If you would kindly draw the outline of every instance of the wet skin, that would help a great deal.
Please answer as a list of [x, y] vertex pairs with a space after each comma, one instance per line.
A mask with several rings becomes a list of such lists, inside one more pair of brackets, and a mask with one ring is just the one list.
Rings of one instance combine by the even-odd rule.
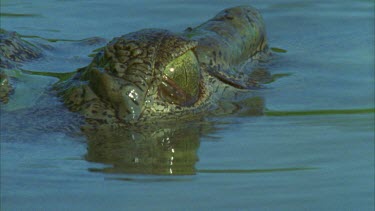
[[10, 82], [10, 79], [4, 70], [9, 69], [17, 68], [20, 64], [20, 63], [28, 61], [34, 59], [40, 58], [42, 55], [41, 49], [40, 49], [31, 43], [21, 39], [20, 35], [15, 32], [9, 32], [3, 29], [0, 29], [0, 102], [7, 103], [9, 99], [9, 96], [12, 92], [14, 88]]
[[112, 40], [99, 52], [88, 66], [80, 69], [72, 78], [57, 85], [57, 90], [67, 106], [73, 111], [81, 112], [89, 124], [132, 124], [142, 122], [156, 122], [174, 119], [190, 119], [206, 112], [214, 110], [222, 99], [233, 97], [234, 93], [255, 88], [260, 84], [256, 77], [252, 77], [253, 64], [261, 61], [268, 56], [268, 49], [264, 26], [262, 18], [256, 9], [246, 6], [240, 6], [224, 10], [211, 19], [195, 28], [187, 28], [183, 33], [173, 33], [167, 30], [155, 29], [146, 29], [121, 36]]
[[[243, 6], [224, 10], [211, 19], [195, 28], [187, 28], [183, 33], [173, 33], [167, 30], [155, 29], [147, 29], [124, 35], [114, 39], [101, 50], [87, 67], [79, 69], [73, 77], [57, 84], [55, 88], [69, 109], [81, 113], [90, 125], [96, 125], [106, 123], [114, 125], [119, 124], [128, 124], [198, 118], [204, 114], [214, 111], [227, 99], [231, 100], [237, 94], [257, 87], [265, 79], [258, 76], [268, 72], [253, 67], [258, 63], [266, 59], [269, 54], [265, 34], [265, 29], [260, 14], [252, 7]], [[7, 75], [7, 70], [16, 69], [24, 62], [43, 57], [41, 47], [24, 40], [17, 33], [1, 30], [1, 38], [0, 97], [5, 104], [9, 95], [14, 88]]]
[[[19, 124], [30, 126], [22, 129], [23, 137], [32, 137], [42, 131], [59, 131], [73, 135], [83, 133], [87, 137], [88, 149], [85, 160], [108, 164], [112, 166], [101, 169], [90, 169], [90, 171], [153, 174], [195, 174], [195, 164], [198, 159], [196, 152], [199, 146], [199, 137], [215, 129], [213, 125], [203, 121], [196, 121], [209, 114], [217, 115], [235, 112], [240, 115], [262, 115], [264, 108], [264, 99], [247, 94], [271, 78], [267, 70], [259, 68], [258, 64], [268, 60], [269, 55], [263, 22], [259, 13], [252, 7], [235, 7], [223, 11], [211, 19], [195, 28], [188, 28], [181, 34], [159, 29], [147, 29], [124, 35], [114, 39], [101, 49], [88, 66], [80, 69], [70, 78], [58, 77], [61, 81], [53, 87], [70, 110], [78, 113], [70, 112], [60, 104], [44, 107], [39, 106], [5, 113], [5, 119], [12, 119], [5, 126], [6, 130], [15, 130], [21, 127]], [[17, 83], [10, 81], [6, 73], [18, 68], [23, 63], [43, 56], [40, 46], [22, 40], [18, 34], [2, 30], [2, 50], [0, 55], [2, 60], [0, 70], [1, 87], [0, 92], [6, 99], [13, 88], [17, 89]], [[62, 73], [43, 73], [23, 70], [23, 74], [35, 74], [55, 77]], [[84, 115], [87, 125], [83, 122], [79, 114]], [[246, 98], [237, 99], [243, 93]], [[15, 122], [14, 117], [21, 118]]]

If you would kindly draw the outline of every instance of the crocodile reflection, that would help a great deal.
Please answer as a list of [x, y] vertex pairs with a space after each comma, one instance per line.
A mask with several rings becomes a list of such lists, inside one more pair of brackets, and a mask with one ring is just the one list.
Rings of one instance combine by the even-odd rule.
[[[214, 133], [217, 128], [217, 123], [202, 119], [201, 121], [187, 122], [182, 122], [171, 125], [162, 125], [142, 127], [137, 129], [131, 129], [124, 127], [118, 128], [104, 127], [92, 129], [84, 131], [88, 139], [87, 153], [85, 156], [86, 161], [107, 164], [105, 168], [93, 168], [88, 170], [93, 171], [107, 173], [147, 174], [162, 175], [192, 175], [196, 173], [195, 164], [199, 159], [197, 153], [200, 143], [200, 137]], [[251, 115], [261, 115], [263, 110], [263, 98], [251, 98], [252, 106], [246, 105], [246, 114]], [[238, 105], [231, 107], [239, 109]]]
[[90, 169], [93, 171], [97, 170], [108, 173], [118, 173], [122, 172], [127, 173], [158, 174], [164, 174], [189, 175], [195, 173], [195, 164], [198, 159], [196, 152], [199, 146], [199, 139], [201, 134], [200, 129], [197, 125], [193, 124], [175, 127], [177, 128], [168, 127], [155, 130], [149, 130], [138, 132], [124, 129], [120, 129], [105, 131], [101, 131], [97, 134], [89, 133], [88, 152], [85, 157], [89, 161], [113, 165], [111, 167], [100, 169]]

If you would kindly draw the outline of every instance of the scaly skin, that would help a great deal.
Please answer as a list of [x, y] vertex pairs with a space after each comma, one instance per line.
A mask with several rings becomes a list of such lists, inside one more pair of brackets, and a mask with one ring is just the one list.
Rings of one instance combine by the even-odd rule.
[[114, 39], [104, 47], [87, 67], [80, 69], [74, 77], [58, 85], [57, 88], [65, 103], [71, 110], [81, 112], [86, 118], [87, 122], [94, 125], [105, 123], [114, 124], [121, 123], [132, 124], [137, 123], [166, 121], [184, 118], [195, 118], [206, 112], [215, 109], [222, 99], [234, 96], [236, 92], [257, 87], [258, 83], [251, 76], [251, 65], [269, 54], [263, 21], [259, 13], [253, 7], [243, 6], [224, 10], [210, 20], [195, 28], [188, 28], [185, 32], [178, 34], [158, 29], [147, 29], [124, 35]]
[[9, 82], [9, 78], [5, 73], [4, 71], [0, 70], [0, 102], [7, 103], [9, 99], [9, 95], [12, 91], [13, 88]]
[[0, 69], [9, 69], [17, 67], [19, 63], [42, 57], [42, 53], [40, 49], [32, 44], [22, 39], [21, 39], [20, 35], [15, 32], [10, 32], [0, 28]]
[[11, 94], [14, 89], [5, 70], [13, 69], [18, 67], [21, 62], [23, 62], [38, 58], [42, 56], [41, 50], [32, 44], [24, 40], [15, 32], [10, 32], [0, 28], [0, 102], [7, 103], [9, 99], [9, 95]]

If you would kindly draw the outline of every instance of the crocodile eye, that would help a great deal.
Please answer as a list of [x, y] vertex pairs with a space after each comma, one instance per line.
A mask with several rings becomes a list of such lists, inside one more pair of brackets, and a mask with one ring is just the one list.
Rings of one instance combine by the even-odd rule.
[[179, 57], [175, 59], [169, 64], [168, 64], [164, 70], [163, 74], [162, 82], [159, 87], [159, 96], [164, 100], [170, 103], [182, 106], [188, 106], [192, 105], [197, 101], [199, 96], [200, 82], [200, 71], [198, 62], [193, 52], [188, 50], [186, 53]]

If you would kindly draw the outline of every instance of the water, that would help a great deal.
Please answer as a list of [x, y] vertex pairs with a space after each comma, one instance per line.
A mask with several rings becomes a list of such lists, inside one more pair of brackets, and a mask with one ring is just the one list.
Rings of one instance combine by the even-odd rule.
[[[269, 68], [272, 73], [291, 73], [255, 93], [265, 101], [265, 106], [270, 112], [263, 116], [229, 116], [210, 118], [203, 122], [175, 128], [164, 127], [157, 131], [150, 131], [109, 134], [99, 132], [91, 136], [66, 134], [65, 132], [36, 130], [39, 125], [58, 120], [58, 113], [30, 120], [26, 118], [28, 108], [49, 105], [62, 106], [56, 98], [41, 102], [42, 91], [56, 82], [55, 78], [25, 75], [18, 85], [21, 91], [15, 92], [12, 103], [2, 107], [1, 121], [1, 210], [8, 210], [245, 210], [374, 210], [374, 5], [373, 1], [299, 1], [285, 0], [279, 1], [261, 0], [249, 2], [261, 11], [265, 20], [270, 46], [288, 50], [276, 55]], [[207, 1], [120, 1], [47, 1], [1, 0], [1, 27], [25, 35], [32, 35], [51, 39], [78, 40], [95, 36], [107, 39], [144, 28], [153, 27], [178, 31], [202, 23], [224, 8], [250, 3], [246, 1], [218, 1], [214, 3]], [[88, 55], [93, 49], [104, 44], [79, 46], [72, 41], [48, 43], [54, 48], [46, 51], [46, 58], [25, 64], [22, 68], [36, 71], [69, 72], [90, 62]], [[61, 114], [72, 115], [61, 107]], [[45, 42], [34, 37], [33, 41]]]

